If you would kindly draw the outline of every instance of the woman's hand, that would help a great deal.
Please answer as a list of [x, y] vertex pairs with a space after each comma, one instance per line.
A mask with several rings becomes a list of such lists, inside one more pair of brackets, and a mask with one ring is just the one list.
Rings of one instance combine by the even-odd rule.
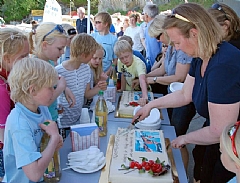
[[139, 121], [143, 120], [150, 115], [151, 108], [147, 105], [145, 105], [145, 106], [138, 110], [136, 114], [134, 116], [132, 120], [132, 123], [136, 120], [138, 119]]
[[145, 106], [148, 102], [148, 99], [142, 98], [140, 98], [138, 102], [138, 103], [141, 107]]
[[183, 148], [187, 143], [185, 140], [186, 135], [182, 135], [178, 137], [171, 142], [171, 146], [174, 148]]
[[76, 102], [75, 96], [74, 95], [68, 87], [67, 86], [64, 93], [67, 101], [68, 101], [69, 105], [70, 108], [74, 106]]

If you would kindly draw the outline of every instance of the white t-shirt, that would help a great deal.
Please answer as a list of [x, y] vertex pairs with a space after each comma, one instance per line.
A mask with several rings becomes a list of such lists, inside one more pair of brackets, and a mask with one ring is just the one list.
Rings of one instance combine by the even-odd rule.
[[133, 50], [142, 51], [144, 48], [141, 42], [140, 35], [140, 27], [138, 26], [134, 27], [129, 27], [125, 30], [124, 35], [130, 36], [132, 39], [134, 44], [133, 45]]

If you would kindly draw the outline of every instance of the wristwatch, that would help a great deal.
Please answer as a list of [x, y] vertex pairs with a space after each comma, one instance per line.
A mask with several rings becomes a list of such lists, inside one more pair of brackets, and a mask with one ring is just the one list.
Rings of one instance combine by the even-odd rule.
[[154, 77], [153, 80], [155, 84], [157, 81], [157, 77]]

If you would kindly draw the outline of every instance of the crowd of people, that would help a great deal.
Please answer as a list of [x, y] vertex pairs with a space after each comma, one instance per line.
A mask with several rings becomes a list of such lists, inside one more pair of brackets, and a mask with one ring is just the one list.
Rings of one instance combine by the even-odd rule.
[[[240, 161], [239, 157], [240, 149], [239, 131], [240, 87], [240, 64], [237, 59], [240, 58], [240, 20], [236, 13], [227, 5], [220, 3], [214, 4], [207, 10], [200, 5], [193, 3], [187, 3], [177, 6], [169, 14], [159, 14], [158, 6], [152, 3], [147, 3], [144, 7], [142, 13], [133, 12], [122, 21], [119, 17], [114, 24], [111, 15], [106, 12], [99, 12], [92, 19], [90, 23], [91, 35], [87, 34], [87, 27], [88, 23], [83, 6], [77, 9], [79, 18], [76, 23], [76, 29], [68, 24], [59, 25], [52, 22], [32, 23], [33, 31], [27, 36], [19, 30], [11, 28], [0, 29], [1, 52], [0, 69], [0, 93], [2, 101], [0, 105], [0, 142], [4, 142], [3, 157], [5, 171], [4, 182], [39, 182], [55, 150], [61, 148], [63, 141], [70, 132], [70, 125], [80, 124], [81, 110], [86, 100], [94, 97], [101, 90], [106, 90], [108, 79], [114, 68], [118, 73], [121, 83], [119, 91], [132, 90], [142, 91], [142, 96], [138, 102], [142, 107], [132, 119], [142, 120], [148, 116], [152, 108], [167, 108], [171, 125], [175, 127], [177, 138], [171, 142], [172, 148], [180, 148], [186, 170], [188, 165], [188, 153], [185, 145], [190, 144], [196, 145], [193, 151], [194, 163], [194, 182], [213, 183], [240, 182]], [[187, 134], [188, 126], [196, 112], [206, 119], [202, 128]], [[49, 145], [44, 151], [40, 153], [40, 142], [43, 129], [50, 137]], [[169, 89], [169, 85], [173, 82], [184, 82], [182, 89], [172, 93]], [[147, 91], [164, 94], [161, 98], [148, 102]], [[58, 115], [59, 107], [63, 108], [63, 114]], [[49, 122], [48, 126], [44, 125], [45, 120]]]

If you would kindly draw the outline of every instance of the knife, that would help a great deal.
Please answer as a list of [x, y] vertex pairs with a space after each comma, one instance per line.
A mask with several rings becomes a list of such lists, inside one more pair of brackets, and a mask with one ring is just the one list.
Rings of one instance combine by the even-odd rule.
[[132, 124], [131, 122], [130, 125], [123, 131], [118, 135], [124, 135], [131, 131], [131, 130], [135, 129], [135, 123], [136, 125], [139, 121], [139, 117], [136, 119], [135, 120]]

